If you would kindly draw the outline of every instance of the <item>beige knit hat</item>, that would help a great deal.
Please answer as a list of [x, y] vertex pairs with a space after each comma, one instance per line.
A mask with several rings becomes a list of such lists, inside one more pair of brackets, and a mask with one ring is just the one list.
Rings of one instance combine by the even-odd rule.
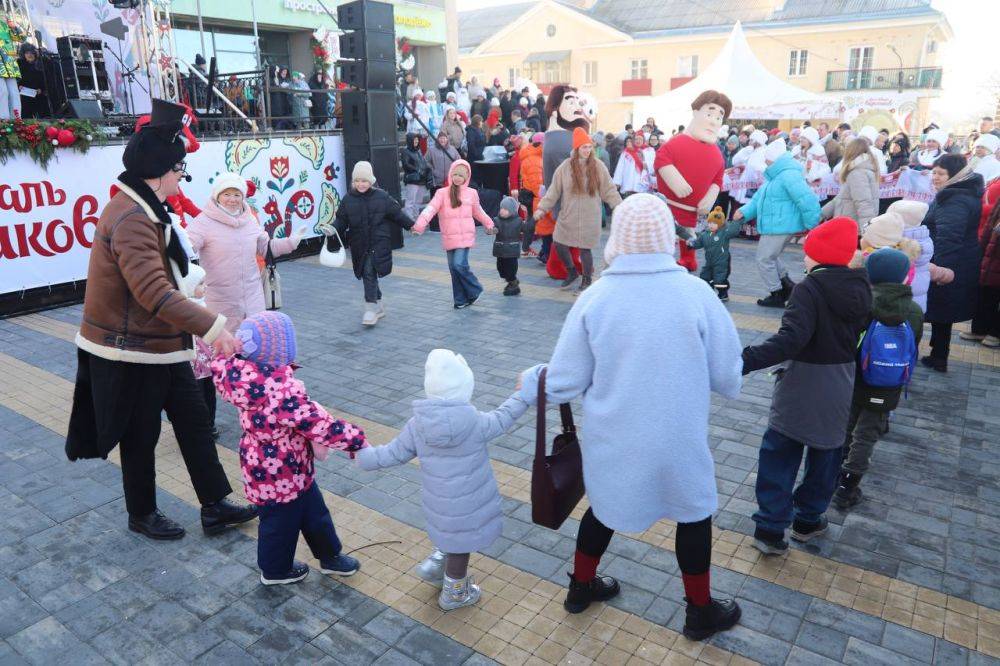
[[352, 173], [352, 180], [362, 180], [367, 181], [372, 184], [376, 184], [376, 181], [371, 163], [367, 161], [360, 161], [355, 164]]
[[607, 264], [611, 265], [617, 256], [630, 254], [649, 254], [662, 253], [674, 255], [676, 239], [674, 228], [674, 218], [668, 206], [652, 194], [640, 193], [628, 197], [614, 209], [610, 235], [604, 251], [604, 257]]
[[891, 247], [895, 246], [903, 240], [904, 220], [899, 214], [888, 212], [882, 215], [872, 218], [862, 234], [862, 240], [874, 248]]
[[916, 227], [921, 225], [928, 211], [929, 207], [927, 203], [909, 200], [901, 200], [891, 204], [887, 209], [887, 213], [894, 213], [902, 218], [906, 227]]

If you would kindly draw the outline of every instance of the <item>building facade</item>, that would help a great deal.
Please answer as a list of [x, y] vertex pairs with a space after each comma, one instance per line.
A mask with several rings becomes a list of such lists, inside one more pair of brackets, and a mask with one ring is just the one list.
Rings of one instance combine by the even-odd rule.
[[529, 78], [545, 90], [558, 83], [570, 83], [593, 95], [598, 103], [597, 128], [616, 131], [632, 119], [632, 104], [637, 98], [660, 95], [691, 80], [718, 55], [736, 21], [741, 21], [750, 47], [758, 59], [773, 73], [796, 86], [840, 101], [840, 118], [810, 118], [815, 121], [844, 119], [917, 133], [928, 123], [929, 101], [940, 93], [942, 74], [937, 62], [941, 44], [952, 36], [945, 16], [930, 6], [930, 0], [860, 0], [846, 4], [812, 0], [715, 0], [672, 2], [657, 0], [580, 0], [573, 2], [543, 0], [459, 13], [459, 62], [465, 76], [488, 80], [496, 76], [510, 86], [519, 78]]

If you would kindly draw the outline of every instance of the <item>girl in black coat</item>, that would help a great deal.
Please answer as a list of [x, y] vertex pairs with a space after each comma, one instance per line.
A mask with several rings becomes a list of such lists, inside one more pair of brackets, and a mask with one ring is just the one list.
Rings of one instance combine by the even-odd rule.
[[487, 144], [485, 134], [483, 130], [483, 116], [475, 115], [471, 118], [471, 123], [466, 129], [467, 158], [470, 163], [482, 160], [484, 148]]
[[51, 116], [46, 96], [46, 90], [45, 79], [38, 56], [38, 50], [33, 44], [23, 43], [20, 48], [17, 61], [21, 75], [17, 80], [19, 87], [35, 89], [36, 95], [32, 97], [21, 95], [21, 118], [43, 118]]
[[419, 214], [419, 208], [427, 198], [428, 190], [431, 186], [431, 169], [420, 149], [420, 138], [418, 134], [411, 133], [406, 135], [406, 146], [401, 152], [401, 162], [403, 170], [404, 194], [404, 212], [413, 219]]
[[981, 252], [977, 236], [984, 186], [983, 177], [971, 171], [963, 156], [947, 154], [937, 158], [932, 168], [932, 182], [938, 191], [935, 199], [930, 206], [923, 223], [929, 229], [934, 245], [933, 264], [954, 270], [954, 280], [947, 284], [931, 284], [928, 295], [925, 320], [932, 323], [931, 354], [922, 359], [923, 364], [941, 372], [946, 372], [953, 323], [966, 321], [972, 318], [976, 303]]

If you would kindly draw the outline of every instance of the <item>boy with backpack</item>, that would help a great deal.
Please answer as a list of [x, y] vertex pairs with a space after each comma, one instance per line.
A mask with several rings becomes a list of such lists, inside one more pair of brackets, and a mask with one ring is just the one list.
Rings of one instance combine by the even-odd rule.
[[901, 393], [911, 379], [916, 363], [923, 322], [922, 309], [913, 301], [911, 287], [903, 283], [909, 272], [910, 261], [906, 254], [893, 248], [883, 248], [869, 255], [865, 264], [872, 287], [873, 297], [870, 322], [860, 345], [847, 435], [843, 452], [844, 457], [837, 489], [833, 498], [834, 505], [841, 510], [849, 509], [861, 501], [860, 481], [868, 469], [873, 450], [880, 436], [886, 432], [889, 413], [897, 407]]

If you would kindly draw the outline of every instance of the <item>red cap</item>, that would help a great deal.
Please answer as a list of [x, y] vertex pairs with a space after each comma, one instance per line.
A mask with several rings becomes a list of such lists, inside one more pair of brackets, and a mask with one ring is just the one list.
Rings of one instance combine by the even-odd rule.
[[591, 138], [583, 128], [578, 127], [573, 130], [573, 150], [577, 150], [580, 146], [593, 143]]
[[820, 264], [847, 266], [853, 258], [858, 246], [858, 225], [853, 219], [846, 217], [836, 217], [818, 226], [809, 233], [804, 243], [803, 248], [806, 255]]

